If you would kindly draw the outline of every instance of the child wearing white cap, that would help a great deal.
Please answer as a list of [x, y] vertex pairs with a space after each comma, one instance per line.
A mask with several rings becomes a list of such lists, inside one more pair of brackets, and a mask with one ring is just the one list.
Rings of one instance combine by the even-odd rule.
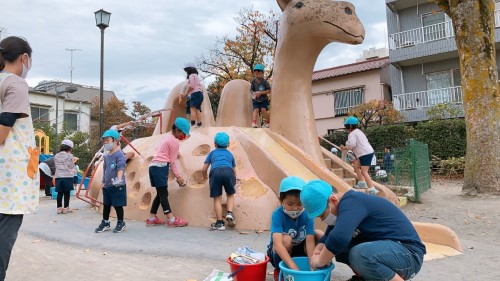
[[[70, 196], [70, 192], [74, 189], [74, 179], [75, 169], [74, 158], [72, 154], [73, 145], [72, 141], [68, 139], [64, 139], [61, 143], [60, 150], [61, 151], [54, 156], [54, 163], [56, 168], [55, 175], [55, 184], [56, 182], [55, 190], [57, 193], [57, 214], [62, 214], [71, 213], [72, 211], [69, 207]], [[64, 200], [64, 208], [63, 205], [63, 198]]]

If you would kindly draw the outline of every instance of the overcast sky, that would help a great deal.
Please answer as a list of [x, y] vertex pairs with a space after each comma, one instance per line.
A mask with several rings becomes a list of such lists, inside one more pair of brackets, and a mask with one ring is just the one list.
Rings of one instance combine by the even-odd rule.
[[[100, 30], [95, 24], [94, 12], [102, 8], [112, 13], [109, 27], [105, 31], [105, 60], [104, 89], [114, 91], [118, 99], [123, 99], [129, 104], [134, 100], [141, 100], [153, 110], [161, 108], [167, 94], [173, 87], [184, 79], [183, 65], [214, 46], [216, 36], [234, 35], [236, 25], [233, 19], [236, 13], [243, 8], [253, 7], [263, 13], [273, 10], [280, 11], [275, 0], [161, 0], [151, 1], [97, 0], [80, 0], [76, 1], [60, 0], [17, 0], [13, 1], [2, 1], [0, 12], [0, 29], [5, 28], [6, 32], [1, 33], [2, 38], [10, 35], [23, 36], [29, 41], [33, 49], [33, 66], [27, 79], [30, 86], [34, 87], [42, 80], [51, 80], [58, 79], [70, 82], [70, 53], [65, 48], [73, 48], [82, 50], [73, 52], [73, 83], [99, 87], [100, 72]], [[379, 48], [386, 46], [385, 0], [353, 0], [358, 15], [365, 26], [366, 38], [362, 45], [354, 46], [333, 43], [325, 48], [318, 59], [315, 70], [351, 63], [361, 56], [363, 50], [373, 47]]]

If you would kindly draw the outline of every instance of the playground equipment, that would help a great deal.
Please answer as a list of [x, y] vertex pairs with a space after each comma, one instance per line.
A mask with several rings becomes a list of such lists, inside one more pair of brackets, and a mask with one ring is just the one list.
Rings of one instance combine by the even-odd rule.
[[[250, 96], [243, 80], [232, 82], [223, 90], [216, 124], [205, 90], [202, 108], [203, 128], [192, 128], [191, 137], [181, 142], [178, 166], [181, 173], [188, 180], [185, 187], [179, 186], [169, 172], [169, 200], [175, 213], [188, 220], [191, 226], [208, 226], [215, 217], [212, 200], [209, 196], [208, 182], [204, 180], [201, 170], [206, 156], [214, 147], [213, 138], [217, 132], [224, 131], [230, 135], [230, 144], [228, 148], [235, 156], [238, 181], [234, 212], [237, 222], [237, 229], [268, 230], [272, 212], [278, 205], [279, 184], [281, 179], [289, 175], [299, 176], [305, 180], [323, 179], [340, 191], [349, 191], [356, 180], [352, 167], [319, 145], [311, 99], [311, 79], [314, 64], [321, 50], [331, 41], [355, 44], [362, 43], [364, 36], [364, 28], [355, 13], [354, 6], [347, 2], [324, 0], [304, 0], [300, 10], [288, 5], [290, 1], [278, 0], [278, 4], [283, 11], [283, 15], [280, 40], [276, 51], [271, 106], [273, 110], [270, 129], [260, 129], [246, 128], [251, 125]], [[175, 86], [166, 98], [164, 108], [170, 108], [171, 112], [162, 112], [162, 121], [156, 127], [153, 136], [134, 140], [123, 151], [137, 150], [141, 155], [131, 160], [127, 167], [128, 206], [125, 213], [128, 219], [147, 219], [156, 190], [149, 185], [148, 167], [163, 137], [162, 132], [169, 131], [176, 116], [185, 116], [185, 105], [178, 103], [178, 95], [185, 81]], [[454, 255], [463, 250], [454, 232], [445, 226], [415, 223], [423, 241], [450, 249], [445, 255]], [[395, 204], [400, 204], [395, 194], [382, 185], [376, 184], [379, 194]], [[88, 192], [94, 203], [102, 198], [99, 181], [93, 181]], [[92, 177], [102, 178], [102, 169], [98, 167]]]
[[36, 129], [35, 130], [35, 139], [37, 147], [40, 149], [40, 153], [43, 154], [49, 154], [50, 150], [50, 140], [48, 136], [42, 130]]

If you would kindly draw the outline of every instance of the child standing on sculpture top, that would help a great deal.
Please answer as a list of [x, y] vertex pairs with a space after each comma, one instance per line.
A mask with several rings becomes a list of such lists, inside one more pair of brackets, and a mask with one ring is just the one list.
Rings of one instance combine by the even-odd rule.
[[194, 64], [195, 63], [187, 63], [184, 68], [187, 75], [187, 86], [185, 91], [181, 93], [181, 95], [179, 98], [179, 103], [183, 96], [190, 96], [189, 104], [190, 110], [191, 126], [202, 127], [201, 109], [201, 105], [203, 101], [202, 83], [198, 76], [198, 72]]
[[253, 70], [254, 77], [251, 81], [250, 86], [250, 91], [252, 98], [252, 106], [253, 110], [252, 121], [252, 128], [257, 128], [257, 118], [260, 111], [264, 115], [265, 121], [264, 128], [269, 128], [269, 115], [267, 111], [269, 104], [269, 98], [268, 96], [271, 92], [271, 86], [267, 80], [263, 77], [264, 73], [264, 66], [261, 64], [256, 64]]
[[174, 174], [177, 182], [180, 186], [184, 186], [185, 182], [180, 173], [175, 162], [178, 158], [180, 145], [179, 140], [184, 140], [189, 135], [190, 127], [189, 122], [184, 118], [179, 117], [175, 119], [171, 132], [166, 134], [161, 143], [149, 166], [149, 174], [151, 186], [156, 188], [156, 195], [152, 203], [150, 214], [150, 218], [146, 220], [146, 226], [162, 225], [166, 222], [158, 218], [156, 214], [160, 205], [162, 206], [163, 212], [166, 216], [167, 220], [167, 226], [172, 227], [181, 227], [187, 225], [187, 221], [173, 215], [168, 199], [168, 176], [170, 168]]
[[95, 230], [96, 233], [100, 233], [110, 229], [110, 223], [109, 218], [112, 206], [114, 207], [117, 218], [117, 223], [113, 232], [118, 233], [124, 231], [126, 228], [126, 224], [124, 221], [124, 209], [123, 207], [127, 205], [127, 197], [125, 177], [125, 173], [126, 157], [120, 148], [120, 134], [114, 130], [108, 130], [102, 135], [101, 140], [103, 141], [104, 149], [108, 152], [104, 157], [103, 175], [102, 182], [103, 204], [103, 218], [100, 224]]
[[231, 152], [227, 150], [229, 143], [229, 137], [227, 133], [223, 132], [218, 132], [214, 138], [214, 142], [216, 149], [210, 152], [205, 161], [202, 170], [203, 175], [205, 180], [207, 177], [207, 171], [210, 165], [211, 167], [209, 178], [210, 192], [210, 197], [214, 199], [214, 209], [216, 214], [217, 220], [216, 222], [211, 224], [211, 230], [225, 230], [225, 224], [222, 217], [222, 190], [223, 186], [227, 196], [227, 212], [225, 218], [229, 227], [234, 227], [236, 223], [233, 212], [236, 179], [235, 160]]
[[349, 131], [348, 139], [345, 146], [341, 145], [340, 148], [343, 150], [352, 150], [357, 159], [354, 162], [354, 168], [358, 178], [358, 183], [353, 187], [358, 188], [368, 188], [368, 192], [374, 195], [378, 193], [378, 190], [374, 188], [374, 183], [369, 174], [369, 168], [372, 164], [372, 161], [374, 157], [374, 151], [363, 132], [358, 128], [359, 124], [359, 120], [354, 116], [349, 116], [344, 123], [345, 128]]

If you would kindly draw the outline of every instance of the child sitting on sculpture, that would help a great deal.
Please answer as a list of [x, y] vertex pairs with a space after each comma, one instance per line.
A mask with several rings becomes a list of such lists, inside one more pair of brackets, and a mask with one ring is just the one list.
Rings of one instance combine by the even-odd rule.
[[110, 223], [109, 218], [111, 210], [111, 206], [113, 206], [115, 210], [117, 218], [117, 223], [113, 232], [118, 233], [124, 231], [126, 228], [126, 224], [124, 221], [124, 209], [123, 207], [127, 205], [127, 197], [125, 175], [126, 156], [125, 155], [120, 148], [120, 134], [114, 130], [108, 130], [102, 135], [101, 140], [103, 141], [104, 149], [108, 152], [104, 157], [103, 175], [102, 182], [103, 204], [103, 218], [100, 224], [95, 230], [96, 233], [100, 233], [105, 231], [110, 230]]
[[348, 117], [344, 123], [345, 128], [349, 131], [348, 139], [346, 143], [346, 146], [342, 145], [339, 147], [343, 150], [352, 150], [357, 158], [354, 162], [354, 168], [359, 182], [353, 187], [358, 188], [368, 188], [368, 193], [375, 195], [379, 192], [374, 186], [374, 183], [369, 174], [369, 169], [374, 159], [374, 151], [363, 132], [358, 128], [359, 120], [354, 116]]
[[271, 86], [267, 80], [263, 77], [264, 71], [264, 66], [261, 64], [256, 64], [253, 70], [254, 77], [250, 83], [250, 93], [252, 97], [252, 106], [253, 110], [252, 121], [252, 127], [257, 129], [257, 118], [260, 111], [264, 115], [265, 121], [264, 128], [269, 128], [269, 119], [270, 117], [267, 111], [269, 104], [269, 100], [268, 96], [271, 92]]
[[230, 138], [226, 132], [218, 132], [214, 139], [215, 149], [207, 155], [202, 171], [205, 180], [207, 177], [207, 171], [210, 165], [211, 167], [209, 178], [210, 192], [210, 197], [214, 199], [214, 208], [216, 215], [216, 222], [211, 224], [211, 230], [225, 230], [225, 224], [222, 217], [222, 188], [224, 187], [227, 198], [227, 212], [225, 218], [229, 227], [234, 227], [236, 223], [233, 212], [236, 179], [235, 160], [233, 154], [227, 150]]
[[160, 145], [149, 166], [149, 174], [151, 186], [156, 188], [156, 195], [151, 205], [150, 216], [146, 221], [147, 226], [163, 225], [166, 222], [158, 218], [156, 214], [160, 205], [162, 206], [163, 212], [167, 219], [167, 226], [172, 227], [181, 227], [185, 226], [189, 223], [181, 218], [173, 216], [168, 197], [168, 176], [170, 168], [174, 174], [177, 182], [180, 186], [184, 186], [185, 182], [180, 173], [175, 162], [177, 160], [179, 152], [179, 140], [184, 140], [189, 135], [190, 127], [189, 122], [184, 118], [179, 117], [175, 119], [171, 132], [166, 133]]
[[314, 230], [314, 221], [308, 217], [302, 205], [300, 198], [302, 187], [306, 184], [304, 180], [295, 176], [290, 176], [283, 179], [280, 184], [280, 192], [279, 197], [281, 204], [273, 213], [270, 228], [271, 236], [270, 241], [267, 247], [267, 254], [271, 264], [275, 267], [274, 276], [274, 280], [278, 280], [279, 270], [279, 264], [282, 260], [288, 268], [295, 270], [300, 270], [291, 257], [306, 256], [309, 258], [313, 255], [313, 251], [315, 247], [315, 240], [323, 236], [324, 233], [320, 230]]

